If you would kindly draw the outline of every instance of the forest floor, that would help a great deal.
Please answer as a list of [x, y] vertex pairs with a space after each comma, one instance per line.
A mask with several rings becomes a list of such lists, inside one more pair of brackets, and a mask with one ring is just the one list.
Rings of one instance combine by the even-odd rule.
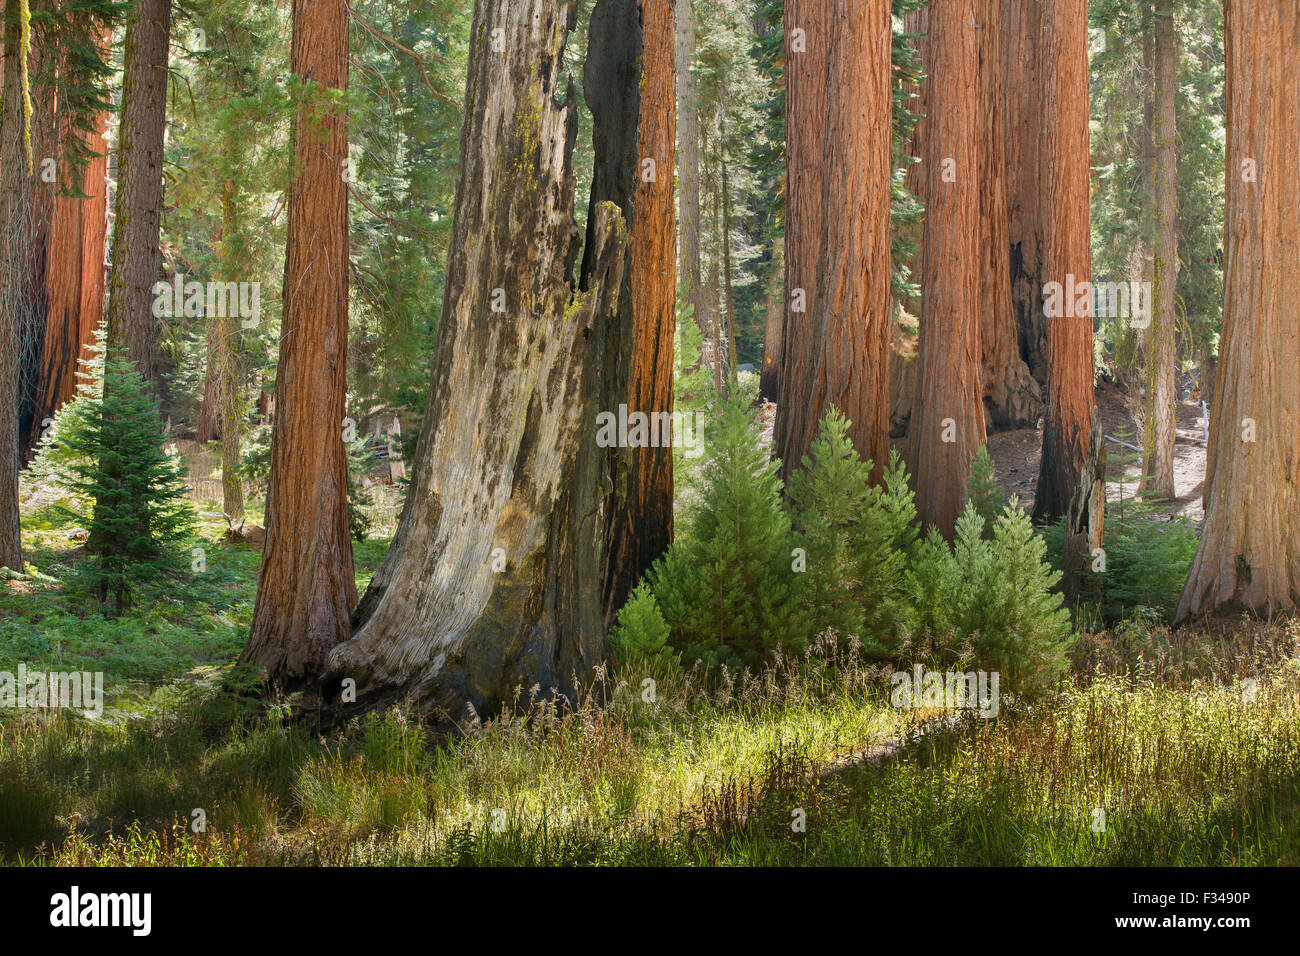
[[[1206, 464], [1203, 416], [1199, 402], [1179, 401], [1176, 406], [1177, 417], [1174, 468], [1176, 498], [1168, 507], [1168, 513], [1181, 515], [1199, 522], [1204, 516], [1201, 496]], [[989, 451], [994, 461], [996, 477], [1007, 494], [1017, 496], [1026, 511], [1032, 512], [1040, 466], [1042, 436], [1039, 427], [996, 432], [988, 438]], [[1141, 448], [1141, 421], [1133, 414], [1128, 393], [1111, 383], [1103, 382], [1095, 392], [1104, 435]], [[1138, 452], [1107, 439], [1109, 497], [1117, 496], [1117, 459]], [[1124, 467], [1124, 475], [1128, 479], [1125, 494], [1132, 496], [1141, 473], [1140, 460]]]
[[[1077, 629], [1068, 678], [1049, 696], [1032, 704], [1004, 698], [999, 716], [892, 706], [890, 667], [861, 660], [834, 639], [751, 678], [615, 668], [598, 695], [567, 714], [541, 702], [450, 739], [432, 740], [420, 723], [395, 709], [325, 732], [280, 703], [268, 710], [241, 693], [234, 664], [251, 622], [259, 557], [256, 547], [230, 542], [211, 504], [200, 509], [204, 572], [150, 589], [119, 619], [101, 616], [76, 582], [85, 557], [75, 530], [49, 520], [48, 502], [34, 495], [23, 518], [27, 571], [0, 584], [0, 669], [102, 671], [109, 700], [98, 720], [63, 711], [0, 710], [0, 863], [147, 865], [299, 864], [984, 865], [1231, 865], [1300, 863], [1300, 621], [1220, 620], [1174, 631], [1150, 617], [1124, 619], [1108, 630]], [[1000, 477], [1011, 493], [1031, 492], [1037, 466], [1035, 430], [994, 435]], [[385, 537], [355, 545], [358, 586], [362, 590], [388, 547]], [[1181, 441], [1180, 495], [1194, 497], [1204, 451]], [[1123, 404], [1102, 395], [1108, 435], [1123, 424]], [[641, 697], [647, 675], [656, 680], [653, 700]], [[1179, 432], [1197, 427], [1189, 405]], [[389, 532], [388, 505], [374, 523]]]
[[[1203, 415], [1199, 402], [1179, 401], [1176, 406], [1177, 415], [1174, 472], [1176, 498], [1168, 507], [1169, 515], [1180, 515], [1198, 522], [1203, 519], [1202, 489], [1206, 465], [1206, 452]], [[994, 462], [995, 476], [1007, 497], [1015, 496], [1026, 511], [1032, 513], [1040, 467], [1042, 435], [1039, 427], [997, 431], [988, 437], [989, 452]], [[1133, 412], [1129, 395], [1116, 385], [1104, 381], [1097, 389], [1096, 397], [1105, 436], [1140, 447], [1142, 430], [1140, 420]], [[1121, 457], [1137, 453], [1111, 440], [1107, 440], [1109, 497], [1119, 496], [1117, 463]], [[763, 444], [771, 446], [777, 405], [765, 401], [759, 411]], [[1123, 470], [1126, 481], [1125, 495], [1132, 496], [1141, 473], [1140, 460], [1126, 465]]]

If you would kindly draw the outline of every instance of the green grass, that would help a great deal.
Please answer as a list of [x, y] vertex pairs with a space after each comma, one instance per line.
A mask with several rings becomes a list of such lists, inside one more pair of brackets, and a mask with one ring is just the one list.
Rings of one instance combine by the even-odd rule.
[[[21, 661], [28, 669], [103, 671], [107, 696], [113, 701], [125, 700], [186, 675], [202, 676], [210, 667], [228, 665], [244, 646], [252, 619], [260, 552], [249, 545], [227, 543], [222, 537], [225, 525], [208, 516], [191, 548], [202, 548], [206, 569], [175, 580], [161, 581], [137, 594], [130, 612], [114, 619], [89, 595], [63, 582], [73, 579], [80, 554], [66, 529], [45, 525], [24, 529], [25, 576], [0, 583], [0, 670], [13, 671]], [[365, 587], [387, 548], [387, 541], [375, 540], [354, 545], [358, 590]]]
[[[1072, 676], [1049, 697], [1028, 704], [1006, 700], [995, 721], [969, 717], [915, 739], [892, 760], [827, 771], [832, 762], [910, 731], [936, 714], [890, 708], [888, 672], [827, 641], [801, 660], [777, 660], [761, 675], [707, 681], [698, 673], [617, 671], [578, 709], [562, 713], [543, 701], [516, 700], [512, 714], [436, 742], [397, 710], [327, 733], [227, 694], [221, 681], [244, 642], [256, 584], [257, 552], [221, 541], [218, 526], [204, 529], [207, 572], [156, 590], [121, 619], [106, 618], [60, 582], [72, 562], [63, 532], [35, 529], [28, 539], [29, 574], [0, 590], [0, 669], [58, 664], [61, 669], [104, 670], [118, 706], [97, 722], [64, 712], [0, 712], [0, 856], [6, 863], [185, 865], [373, 864], [940, 865], [968, 864], [1227, 865], [1300, 863], [1300, 627], [1295, 622], [1221, 621], [1217, 631], [1176, 631], [1138, 621], [1076, 641]], [[372, 540], [357, 547], [358, 584], [365, 585], [386, 544]], [[191, 829], [199, 809], [207, 828]]]

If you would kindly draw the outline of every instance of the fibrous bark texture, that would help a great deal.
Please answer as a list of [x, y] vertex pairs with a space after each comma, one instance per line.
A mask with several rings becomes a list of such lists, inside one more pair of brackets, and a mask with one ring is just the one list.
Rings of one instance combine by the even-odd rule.
[[1177, 619], [1230, 604], [1259, 611], [1294, 609], [1300, 601], [1300, 348], [1300, 246], [1295, 237], [1300, 208], [1300, 75], [1290, 54], [1300, 48], [1300, 0], [1229, 0], [1226, 7], [1227, 105], [1227, 186], [1224, 326], [1212, 409], [1205, 489], [1206, 518], [1198, 550], [1177, 609]]
[[919, 341], [919, 399], [912, 413], [907, 446], [916, 487], [918, 515], [925, 526], [933, 525], [950, 538], [965, 498], [970, 461], [986, 436], [981, 387], [980, 299], [978, 234], [980, 225], [979, 140], [979, 50], [976, 24], [977, 0], [936, 0], [930, 5], [928, 61], [930, 66], [926, 139], [926, 207], [922, 261], [922, 310]]
[[981, 262], [980, 267], [980, 321], [982, 368], [982, 392], [989, 429], [1034, 427], [1043, 408], [1040, 389], [1021, 356], [1012, 295], [1006, 160], [1004, 37], [1002, 31], [1004, 0], [979, 0], [980, 111], [979, 180]]
[[564, 45], [574, 11], [559, 0], [479, 0], [475, 12], [455, 212], [431, 388], [410, 487], [392, 547], [357, 610], [355, 636], [332, 651], [326, 691], [346, 707], [350, 680], [355, 682], [358, 707], [406, 697], [419, 713], [466, 717], [468, 705], [484, 716], [521, 695], [576, 694], [607, 655], [600, 578], [610, 460], [596, 444], [596, 415], [621, 401], [604, 373], [610, 354], [625, 347], [632, 330], [620, 323], [620, 305], [627, 233], [616, 203], [596, 203], [582, 289], [570, 283], [579, 237], [573, 214], [574, 182], [570, 157], [576, 126], [573, 86], [560, 98]]
[[1042, 111], [1043, 71], [1041, 0], [1004, 0], [1003, 17], [1006, 122], [1005, 133], [1008, 200], [1008, 230], [1012, 300], [1021, 355], [1041, 387], [1047, 384], [1047, 329], [1042, 309], [1041, 154], [1044, 120]]
[[[1097, 530], [1105, 498], [1086, 489], [1081, 479], [1088, 461], [1095, 458], [1092, 427], [1095, 408], [1092, 301], [1087, 294], [1071, 300], [1069, 290], [1087, 288], [1091, 280], [1087, 0], [1062, 0], [1042, 7], [1041, 57], [1043, 98], [1041, 230], [1043, 283], [1059, 283], [1066, 291], [1061, 315], [1044, 316], [1047, 328], [1048, 356], [1042, 456], [1034, 512], [1035, 520], [1047, 521], [1078, 511], [1078, 520]], [[1038, 310], [1043, 315], [1050, 298], [1039, 289]], [[1081, 506], [1077, 498], [1082, 494], [1088, 500]]]
[[294, 0], [291, 63], [296, 76], [311, 83], [297, 109], [293, 129], [295, 169], [289, 197], [282, 323], [266, 512], [266, 541], [250, 638], [239, 660], [262, 669], [269, 686], [289, 688], [321, 676], [329, 650], [348, 636], [356, 594], [348, 516], [346, 448], [344, 438], [348, 320], [347, 116], [345, 110], [322, 102], [322, 90], [348, 88], [348, 9], [345, 0]]
[[118, 174], [106, 320], [107, 343], [110, 348], [121, 348], [146, 380], [154, 381], [157, 322], [153, 312], [154, 288], [162, 264], [159, 242], [163, 194], [163, 163], [170, 28], [172, 12], [171, 0], [138, 0], [128, 8], [125, 38], [121, 116], [118, 149]]
[[[787, 479], [806, 454], [825, 410], [834, 405], [850, 420], [854, 447], [881, 472], [889, 454], [889, 341], [893, 320], [890, 280], [889, 184], [892, 173], [891, 19], [888, 0], [873, 0], [841, 6], [801, 1], [787, 4], [787, 117], [788, 149], [786, 259], [787, 295], [774, 449]], [[796, 50], [792, 28], [804, 29], [805, 48]]]
[[[672, 413], [676, 292], [676, 223], [672, 176], [675, 142], [674, 0], [637, 0], [628, 13], [640, 13], [642, 52], [623, 51], [623, 57], [642, 64], [636, 88], [624, 91], [624, 103], [612, 103], [610, 113], [620, 114], [634, 97], [640, 97], [637, 137], [627, 285], [630, 296], [632, 335], [626, 359], [628, 413]], [[603, 578], [606, 623], [610, 624], [635, 584], [671, 542], [673, 523], [673, 456], [671, 444], [663, 443], [626, 449], [626, 469], [616, 469], [604, 550], [606, 562]], [[607, 32], [629, 33], [623, 25], [614, 22]]]

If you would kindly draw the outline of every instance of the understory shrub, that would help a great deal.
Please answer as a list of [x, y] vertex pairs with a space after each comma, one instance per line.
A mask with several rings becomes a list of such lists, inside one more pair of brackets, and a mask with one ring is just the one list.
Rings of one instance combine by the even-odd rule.
[[697, 494], [688, 505], [680, 536], [648, 573], [652, 591], [671, 633], [673, 646], [692, 660], [701, 660], [711, 666], [728, 662], [756, 668], [776, 648], [800, 654], [808, 636], [798, 607], [797, 578], [791, 570], [793, 544], [789, 517], [782, 501], [779, 462], [770, 460], [758, 437], [758, 428], [746, 397], [737, 390], [719, 400], [716, 414], [704, 427], [704, 463], [699, 472]]
[[79, 501], [91, 504], [78, 510], [66, 509], [69, 517], [81, 523], [89, 532], [86, 547], [92, 559], [83, 566], [83, 581], [120, 615], [129, 604], [135, 587], [184, 570], [181, 545], [193, 532], [195, 516], [187, 501], [183, 467], [162, 448], [162, 426], [157, 403], [147, 383], [121, 351], [109, 350], [104, 356], [103, 393], [80, 403], [60, 434], [65, 469], [55, 479]]
[[620, 611], [615, 624], [610, 633], [611, 644], [620, 663], [648, 667], [652, 669], [674, 671], [680, 667], [680, 654], [669, 645], [670, 631], [647, 581], [642, 581], [631, 593], [627, 602]]
[[1034, 531], [1028, 515], [1016, 505], [1006, 505], [990, 528], [971, 500], [956, 523], [954, 542], [950, 545], [933, 529], [918, 548], [908, 575], [913, 591], [913, 634], [921, 646], [930, 648], [941, 663], [954, 664], [971, 657], [980, 668], [1000, 672], [1006, 692], [1029, 697], [1045, 688], [1066, 669], [1071, 624], [1060, 593], [1054, 589], [1061, 576], [1046, 561], [1046, 544]]
[[[1114, 624], [1125, 618], [1171, 620], [1198, 546], [1197, 526], [1185, 516], [1171, 513], [1167, 503], [1141, 500], [1136, 493], [1142, 478], [1125, 477], [1125, 466], [1141, 457], [1133, 453], [1115, 457], [1119, 479], [1110, 483], [1119, 494], [1107, 503], [1102, 542], [1103, 554], [1084, 564], [1080, 580], [1080, 600], [1096, 608], [1105, 624]], [[1064, 535], [1063, 520], [1043, 529], [1052, 564], [1060, 569]], [[1120, 438], [1132, 437], [1128, 432], [1120, 430]]]
[[801, 468], [791, 475], [790, 496], [797, 524], [796, 541], [807, 563], [800, 597], [814, 633], [830, 629], [860, 638], [866, 655], [886, 658], [896, 649], [899, 623], [905, 618], [908, 605], [906, 563], [916, 540], [914, 495], [908, 487], [906, 471], [897, 452], [893, 452], [880, 485], [871, 484], [872, 462], [861, 459], [848, 434], [849, 421], [833, 406], [826, 414]]

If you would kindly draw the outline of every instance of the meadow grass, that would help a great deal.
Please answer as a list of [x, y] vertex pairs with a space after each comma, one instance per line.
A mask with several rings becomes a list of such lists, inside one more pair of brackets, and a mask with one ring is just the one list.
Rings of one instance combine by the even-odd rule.
[[[49, 542], [31, 541], [29, 573], [0, 593], [0, 662], [107, 671], [115, 703], [99, 721], [57, 711], [0, 713], [0, 854], [6, 863], [108, 865], [456, 864], [615, 865], [1294, 864], [1300, 861], [1300, 680], [1295, 622], [1243, 620], [1177, 631], [1140, 622], [1077, 638], [1072, 673], [1052, 694], [1031, 702], [1006, 699], [996, 720], [965, 713], [939, 725], [936, 711], [891, 708], [889, 672], [827, 634], [801, 659], [775, 659], [761, 674], [643, 673], [631, 666], [604, 672], [573, 707], [520, 694], [502, 714], [439, 740], [398, 708], [325, 733], [281, 704], [268, 710], [231, 691], [232, 669], [250, 616], [258, 555], [208, 529], [208, 576], [156, 594], [116, 621], [100, 616], [60, 582], [60, 567], [77, 559]], [[909, 741], [891, 759], [844, 762], [843, 758], [898, 738]], [[368, 542], [357, 551], [362, 585], [382, 556], [383, 542]]]

